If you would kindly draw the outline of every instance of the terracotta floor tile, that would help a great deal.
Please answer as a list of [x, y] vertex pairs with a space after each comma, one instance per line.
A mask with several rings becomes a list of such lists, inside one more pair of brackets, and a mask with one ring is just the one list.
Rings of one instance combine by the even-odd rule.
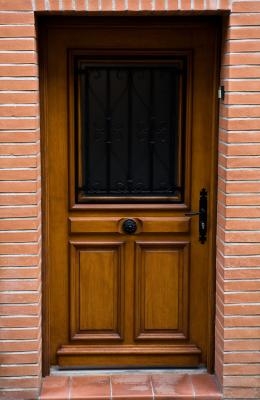
[[152, 382], [155, 399], [188, 399], [193, 399], [193, 389], [190, 376], [187, 374], [159, 374], [157, 375], [152, 375]]
[[205, 374], [197, 374], [199, 375], [193, 374], [195, 375], [191, 375], [191, 378], [195, 394], [201, 400], [218, 400], [222, 398], [222, 397], [217, 387], [215, 378], [213, 375]]
[[71, 378], [70, 391], [70, 399], [76, 400], [86, 399], [90, 400], [91, 399], [110, 399], [111, 394], [110, 381], [110, 376], [75, 376]]
[[46, 400], [50, 399], [61, 400], [65, 400], [69, 399], [69, 377], [55, 376], [47, 376], [47, 377], [43, 379], [41, 394], [39, 400]]
[[151, 377], [148, 375], [140, 375], [130, 374], [128, 375], [115, 375], [111, 377], [112, 383], [112, 397], [118, 399], [116, 400], [123, 399], [127, 399], [131, 398], [138, 399], [152, 399], [153, 397], [151, 381]]

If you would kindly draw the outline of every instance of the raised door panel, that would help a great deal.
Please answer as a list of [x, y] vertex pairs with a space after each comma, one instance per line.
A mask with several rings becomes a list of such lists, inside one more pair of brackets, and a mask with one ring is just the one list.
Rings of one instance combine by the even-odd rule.
[[136, 242], [136, 249], [135, 296], [135, 324], [136, 340], [173, 339], [187, 339], [188, 309], [189, 261], [189, 242], [162, 242]]
[[70, 242], [71, 252], [70, 268], [71, 276], [70, 292], [71, 312], [71, 340], [79, 340], [122, 339], [123, 331], [122, 325], [123, 323], [122, 318], [124, 303], [122, 299], [124, 290], [123, 263], [123, 242], [102, 243]]

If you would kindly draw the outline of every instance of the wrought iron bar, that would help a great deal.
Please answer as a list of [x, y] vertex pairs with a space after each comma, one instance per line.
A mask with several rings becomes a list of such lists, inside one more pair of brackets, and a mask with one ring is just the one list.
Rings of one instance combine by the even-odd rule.
[[150, 118], [149, 125], [149, 137], [148, 141], [149, 145], [149, 184], [150, 192], [154, 191], [153, 190], [154, 170], [154, 146], [155, 142], [154, 133], [155, 124], [154, 105], [154, 71], [152, 68], [150, 71], [150, 96], [149, 113], [150, 111], [149, 120]]
[[[107, 192], [110, 193], [110, 177], [111, 157], [111, 118], [112, 120], [111, 111], [110, 99], [111, 91], [111, 75], [109, 67], [107, 70], [106, 77], [106, 137], [105, 141], [106, 145], [106, 178]], [[102, 160], [99, 161], [102, 162]]]
[[132, 171], [132, 134], [133, 136], [132, 127], [132, 79], [133, 79], [131, 70], [129, 70], [128, 73], [128, 77], [127, 81], [128, 87], [128, 135], [128, 149], [127, 170], [127, 186], [129, 193], [132, 193], [133, 188]]

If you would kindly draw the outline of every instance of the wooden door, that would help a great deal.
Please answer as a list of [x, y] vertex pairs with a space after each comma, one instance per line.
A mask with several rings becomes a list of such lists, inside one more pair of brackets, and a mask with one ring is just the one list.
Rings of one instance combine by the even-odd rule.
[[[211, 366], [214, 294], [213, 289], [214, 267], [213, 258], [214, 238], [215, 142], [218, 22], [215, 18], [199, 19], [145, 18], [88, 18], [75, 19], [40, 19], [42, 118], [43, 142], [44, 210], [44, 290], [45, 350], [46, 364], [68, 367], [186, 367], [202, 365]], [[199, 216], [184, 215], [200, 208], [200, 191], [207, 194], [207, 231], [205, 239], [200, 238]]]

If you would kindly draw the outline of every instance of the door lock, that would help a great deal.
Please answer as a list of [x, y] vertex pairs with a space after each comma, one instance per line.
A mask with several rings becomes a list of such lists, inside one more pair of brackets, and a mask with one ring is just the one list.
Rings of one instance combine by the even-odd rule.
[[199, 211], [192, 211], [185, 213], [185, 216], [199, 216], [199, 239], [200, 243], [204, 244], [207, 238], [207, 191], [204, 187], [200, 192], [199, 209]]

